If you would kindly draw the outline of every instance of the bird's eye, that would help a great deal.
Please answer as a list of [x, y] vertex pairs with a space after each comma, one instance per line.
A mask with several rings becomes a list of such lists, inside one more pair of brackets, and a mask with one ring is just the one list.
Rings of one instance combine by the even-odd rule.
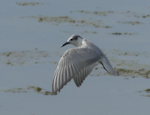
[[70, 41], [73, 41], [73, 39], [70, 39]]

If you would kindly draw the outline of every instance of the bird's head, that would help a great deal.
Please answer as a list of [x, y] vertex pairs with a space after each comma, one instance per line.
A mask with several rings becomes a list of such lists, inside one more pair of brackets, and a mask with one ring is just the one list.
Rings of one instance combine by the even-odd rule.
[[69, 38], [66, 43], [63, 44], [62, 47], [68, 44], [71, 44], [77, 47], [82, 45], [82, 42], [83, 38], [78, 35], [73, 35], [70, 37]]

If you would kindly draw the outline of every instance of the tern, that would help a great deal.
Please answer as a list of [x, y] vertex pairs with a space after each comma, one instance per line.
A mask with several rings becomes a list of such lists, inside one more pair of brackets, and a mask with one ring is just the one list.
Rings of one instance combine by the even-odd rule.
[[52, 92], [55, 93], [60, 92], [61, 89], [72, 79], [74, 79], [74, 81], [77, 87], [80, 87], [83, 82], [88, 75], [92, 72], [93, 68], [99, 64], [101, 64], [106, 71], [110, 74], [115, 75], [113, 76], [118, 76], [118, 73], [114, 70], [109, 61], [103, 52], [95, 45], [91, 42], [85, 39], [78, 35], [72, 35], [67, 41], [67, 42], [62, 45], [62, 47], [68, 45], [66, 44], [71, 44], [77, 47], [69, 49], [62, 55], [62, 56], [55, 71], [52, 82]]

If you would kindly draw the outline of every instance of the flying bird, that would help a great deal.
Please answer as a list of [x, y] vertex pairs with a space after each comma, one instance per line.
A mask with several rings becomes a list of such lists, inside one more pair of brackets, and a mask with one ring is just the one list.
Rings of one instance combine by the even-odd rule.
[[117, 76], [118, 76], [118, 73], [114, 70], [109, 61], [103, 52], [95, 45], [91, 42], [85, 39], [78, 35], [72, 35], [67, 41], [67, 42], [62, 45], [62, 47], [68, 44], [71, 44], [77, 47], [69, 49], [62, 55], [62, 56], [55, 71], [53, 78], [52, 85], [52, 92], [55, 93], [60, 92], [61, 89], [72, 79], [74, 79], [74, 81], [77, 87], [80, 87], [83, 82], [87, 76], [91, 73], [93, 69], [96, 65], [101, 64], [106, 71], [110, 74]]

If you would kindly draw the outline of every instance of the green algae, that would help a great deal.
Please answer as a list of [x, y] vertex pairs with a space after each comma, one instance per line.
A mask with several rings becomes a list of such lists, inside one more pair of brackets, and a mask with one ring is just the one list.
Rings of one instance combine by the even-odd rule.
[[34, 87], [34, 90], [38, 92], [39, 92], [43, 89], [39, 87], [38, 87]]
[[10, 93], [27, 93], [31, 92], [29, 93], [33, 92], [37, 92], [38, 94], [49, 95], [57, 95], [57, 93], [55, 93], [48, 91], [43, 91], [43, 89], [41, 87], [37, 86], [29, 86], [26, 88], [16, 88], [5, 90], [0, 90], [1, 92]]
[[110, 34], [113, 35], [136, 35], [136, 33], [125, 33], [127, 32], [123, 33], [119, 32], [115, 32], [113, 33], [108, 33], [110, 36]]
[[40, 5], [44, 3], [34, 2], [29, 2], [25, 3], [17, 2], [16, 4], [20, 6], [28, 6], [29, 5], [31, 6]]
[[133, 25], [140, 25], [144, 23], [137, 21], [125, 21], [123, 22], [119, 21], [116, 23], [120, 23]]
[[119, 68], [115, 68], [116, 70], [119, 74], [119, 75], [124, 76], [129, 76], [136, 77], [141, 76], [145, 78], [150, 78], [150, 74], [149, 70], [143, 69], [135, 70], [129, 69]]
[[[90, 14], [102, 16], [107, 16], [109, 14], [113, 14], [115, 12], [113, 11], [95, 11], [91, 12], [91, 11], [80, 10], [78, 11], [74, 11], [75, 12], [86, 14]], [[72, 11], [72, 12], [73, 12], [73, 11]]]
[[149, 88], [144, 90], [145, 91], [148, 93], [150, 93], [150, 89]]
[[[43, 51], [38, 51], [38, 50], [36, 47], [35, 50], [31, 51], [14, 51], [4, 52], [0, 52], [0, 63], [6, 64], [8, 66], [13, 66], [27, 64], [33, 64], [46, 63], [43, 59], [43, 58], [50, 57], [50, 56], [49, 52]], [[48, 64], [49, 62], [53, 64], [54, 64], [57, 62], [53, 63], [55, 61], [47, 61]], [[44, 61], [41, 61], [42, 60]]]
[[[91, 26], [97, 28], [111, 28], [111, 26], [105, 25], [98, 20], [87, 19], [81, 18], [83, 19], [75, 19], [68, 16], [60, 16], [56, 17], [46, 16], [29, 16], [26, 18], [33, 18], [37, 19], [40, 23], [44, 22], [48, 22], [54, 24], [52, 25], [58, 26], [63, 23], [68, 23], [74, 26], [78, 26], [76, 27], [81, 26], [79, 27]], [[26, 17], [22, 17], [20, 18], [24, 18]], [[95, 31], [94, 33], [96, 33]]]

